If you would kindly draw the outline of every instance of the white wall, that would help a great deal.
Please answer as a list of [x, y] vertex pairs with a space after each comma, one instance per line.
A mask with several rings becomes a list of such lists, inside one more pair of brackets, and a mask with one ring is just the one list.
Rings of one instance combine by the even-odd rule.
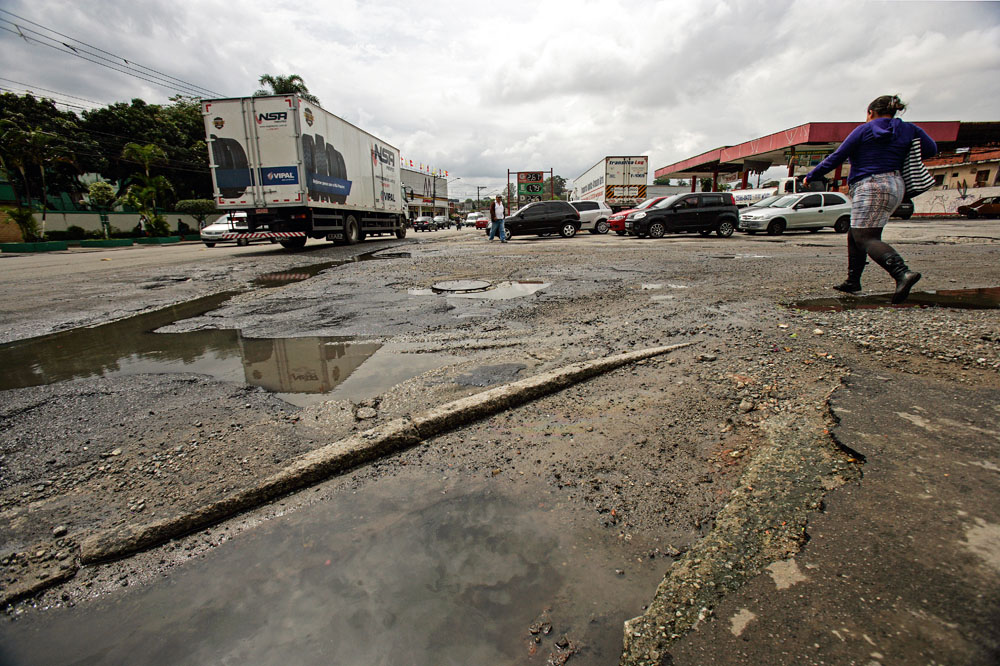
[[[48, 212], [46, 216], [45, 231], [66, 231], [69, 226], [78, 226], [87, 231], [101, 231], [100, 214], [95, 212], [72, 212], [68, 213]], [[140, 213], [122, 213], [110, 212], [109, 217], [109, 222], [112, 228], [122, 231], [130, 231], [138, 224]], [[191, 233], [197, 233], [200, 225], [195, 218], [189, 215], [174, 213], [163, 213], [171, 229], [176, 232], [178, 225], [178, 220], [182, 220], [192, 229]], [[42, 214], [35, 212], [34, 217], [40, 231], [42, 222]], [[208, 216], [207, 220], [211, 221], [219, 215], [214, 213]]]
[[1000, 187], [984, 187], [982, 188], [969, 188], [963, 197], [961, 190], [953, 189], [934, 189], [914, 198], [915, 215], [941, 215], [956, 214], [959, 206], [970, 204], [981, 198], [995, 196], [1000, 196]]

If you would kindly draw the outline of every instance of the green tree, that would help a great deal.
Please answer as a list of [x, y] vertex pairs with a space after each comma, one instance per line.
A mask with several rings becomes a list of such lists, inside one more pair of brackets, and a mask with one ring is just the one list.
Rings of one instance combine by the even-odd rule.
[[107, 210], [111, 208], [117, 199], [114, 189], [110, 184], [102, 181], [98, 181], [91, 184], [88, 189], [88, 198], [92, 206], [99, 210]]
[[198, 221], [200, 227], [204, 226], [208, 216], [218, 211], [216, 204], [213, 199], [197, 199], [193, 200], [179, 200], [174, 207], [177, 212], [190, 215]]
[[286, 75], [288, 76], [264, 74], [259, 79], [259, 84], [268, 87], [257, 90], [253, 96], [261, 96], [281, 94], [299, 94], [305, 99], [319, 106], [320, 102], [316, 97], [310, 93], [301, 76], [294, 74]]
[[545, 179], [543, 183], [543, 199], [548, 199], [551, 195], [558, 199], [566, 199], [566, 179], [558, 175], [554, 175], [553, 177]]
[[653, 182], [654, 185], [671, 186], [671, 179], [666, 177], [661, 176], [656, 178]]
[[39, 237], [37, 224], [33, 216], [33, 210], [29, 207], [19, 207], [15, 208], [4, 209], [6, 213], [19, 228], [21, 232], [22, 238], [25, 242], [36, 241]]

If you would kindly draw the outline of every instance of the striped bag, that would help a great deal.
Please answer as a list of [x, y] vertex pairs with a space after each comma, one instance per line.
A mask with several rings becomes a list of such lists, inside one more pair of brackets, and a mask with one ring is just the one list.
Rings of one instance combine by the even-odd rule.
[[902, 175], [905, 187], [904, 199], [911, 199], [929, 190], [934, 184], [934, 180], [922, 161], [921, 142], [919, 137], [915, 137], [912, 142], [910, 150], [903, 164]]

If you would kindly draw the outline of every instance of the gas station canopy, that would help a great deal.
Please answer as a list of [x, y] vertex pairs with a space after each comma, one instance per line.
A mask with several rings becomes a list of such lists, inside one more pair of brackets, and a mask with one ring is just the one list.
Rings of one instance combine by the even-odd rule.
[[[805, 124], [736, 145], [718, 148], [670, 165], [656, 169], [655, 177], [677, 178], [714, 177], [723, 174], [738, 174], [744, 172], [762, 172], [773, 166], [789, 166], [789, 176], [795, 167], [815, 165], [839, 146], [861, 122], [816, 122]], [[1000, 122], [916, 121], [937, 143], [941, 152], [948, 152], [965, 147], [977, 147], [1000, 142]]]

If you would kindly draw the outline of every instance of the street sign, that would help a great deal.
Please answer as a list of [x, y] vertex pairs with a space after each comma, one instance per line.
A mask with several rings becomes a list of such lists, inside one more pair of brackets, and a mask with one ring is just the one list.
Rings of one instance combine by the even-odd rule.
[[519, 185], [523, 183], [538, 183], [540, 184], [544, 182], [544, 172], [518, 172], [518, 181]]

